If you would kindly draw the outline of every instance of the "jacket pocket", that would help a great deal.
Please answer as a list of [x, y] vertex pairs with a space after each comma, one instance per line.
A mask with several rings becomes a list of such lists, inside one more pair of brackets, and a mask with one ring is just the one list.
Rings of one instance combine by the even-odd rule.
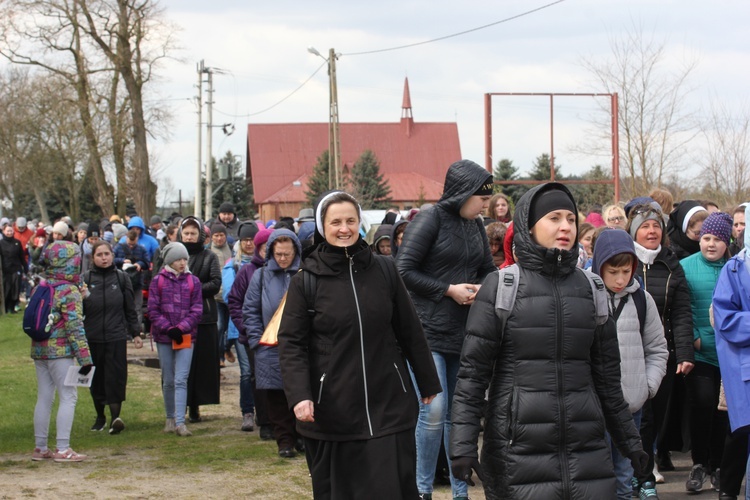
[[324, 372], [320, 379], [320, 382], [318, 394], [317, 404], [320, 404], [322, 398], [323, 388], [326, 376], [326, 372], [325, 374]]
[[407, 390], [405, 386], [404, 380], [396, 363], [394, 362], [393, 364], [401, 384], [404, 393], [407, 393]]
[[518, 419], [519, 393], [519, 389], [516, 387], [513, 388], [508, 406], [508, 445], [512, 446], [517, 433]]

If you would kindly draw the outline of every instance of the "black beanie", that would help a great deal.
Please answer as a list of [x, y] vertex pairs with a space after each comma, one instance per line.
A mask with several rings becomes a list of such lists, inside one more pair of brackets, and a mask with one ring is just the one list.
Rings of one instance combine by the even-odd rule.
[[212, 225], [210, 229], [212, 234], [221, 233], [225, 234], [226, 236], [227, 232], [226, 228], [223, 224], [219, 223], [217, 223]]
[[238, 232], [238, 237], [240, 240], [245, 239], [253, 239], [259, 230], [258, 226], [253, 222], [242, 223], [239, 227]]
[[493, 178], [490, 174], [478, 190], [474, 192], [473, 195], [478, 196], [488, 196], [493, 194]]
[[230, 202], [224, 202], [220, 205], [219, 209], [219, 213], [235, 213], [235, 209], [233, 204]]
[[529, 209], [529, 214], [528, 227], [530, 229], [543, 217], [550, 212], [563, 209], [568, 210], [576, 214], [576, 209], [574, 203], [566, 193], [557, 189], [550, 189], [539, 194], [532, 202]]

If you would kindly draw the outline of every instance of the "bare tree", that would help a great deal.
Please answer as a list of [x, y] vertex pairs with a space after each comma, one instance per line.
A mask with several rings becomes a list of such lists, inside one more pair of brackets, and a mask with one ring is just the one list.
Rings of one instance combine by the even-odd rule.
[[[611, 56], [604, 61], [585, 57], [580, 63], [592, 76], [591, 86], [596, 92], [617, 93], [619, 98], [620, 171], [627, 175], [629, 191], [633, 194], [647, 192], [653, 187], [660, 186], [682, 166], [688, 146], [698, 133], [693, 115], [686, 104], [685, 98], [692, 90], [688, 83], [697, 61], [689, 59], [673, 69], [674, 58], [668, 56], [666, 42], [655, 40], [652, 34], [645, 33], [642, 25], [634, 24], [622, 37], [610, 39]], [[595, 127], [594, 134], [600, 144], [608, 143], [599, 139], [610, 136], [610, 122], [608, 112], [592, 117], [592, 123]], [[580, 149], [591, 152], [592, 146], [586, 145]]]
[[750, 200], [750, 110], [747, 105], [732, 109], [714, 99], [708, 121], [701, 127], [706, 140], [706, 150], [697, 160], [703, 167], [701, 177], [704, 181], [708, 181], [704, 191], [705, 196], [724, 206], [731, 206]]

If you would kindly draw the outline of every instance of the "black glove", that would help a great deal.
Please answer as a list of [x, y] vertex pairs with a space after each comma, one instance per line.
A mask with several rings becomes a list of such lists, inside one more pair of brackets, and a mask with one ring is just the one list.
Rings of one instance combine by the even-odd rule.
[[239, 343], [245, 346], [248, 346], [249, 344], [249, 339], [245, 333], [239, 333], [238, 338], [239, 339], [237, 339]]
[[634, 476], [636, 477], [643, 476], [648, 469], [649, 456], [646, 452], [642, 450], [631, 452], [628, 457], [634, 470]]
[[93, 365], [90, 364], [81, 366], [78, 372], [80, 375], [84, 375], [84, 376], [89, 374], [93, 367]]
[[183, 340], [183, 333], [179, 328], [175, 327], [172, 327], [167, 330], [167, 334], [169, 338], [173, 340], [177, 345], [181, 344]]
[[472, 474], [472, 469], [475, 471], [479, 479], [483, 481], [483, 474], [478, 459], [474, 457], [457, 457], [452, 459], [451, 466], [451, 472], [455, 478], [464, 481], [471, 486], [475, 486], [475, 484], [471, 478]]

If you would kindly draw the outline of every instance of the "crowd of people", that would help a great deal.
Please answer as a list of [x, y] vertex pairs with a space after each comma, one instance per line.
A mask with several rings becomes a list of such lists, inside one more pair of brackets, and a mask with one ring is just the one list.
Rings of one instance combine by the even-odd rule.
[[[22, 218], [0, 220], [3, 312], [18, 313], [40, 279], [53, 284], [56, 316], [50, 319], [50, 339], [31, 343], [39, 387], [34, 419], [36, 445], [32, 460], [80, 461], [86, 458], [69, 447], [76, 391], [62, 383], [75, 358], [83, 375], [96, 366], [90, 391], [97, 417], [90, 430], [119, 434], [126, 428], [122, 408], [127, 391], [127, 342], [140, 349], [145, 334], [156, 344], [161, 368], [166, 432], [190, 437], [187, 425], [201, 422], [200, 406], [220, 403], [221, 366], [239, 363], [241, 429], [277, 443], [279, 457], [306, 456], [315, 498], [431, 498], [435, 481], [449, 478], [453, 499], [468, 499], [475, 472], [482, 480], [486, 498], [656, 498], [662, 472], [674, 469], [669, 452], [689, 450], [693, 464], [685, 485], [687, 493], [712, 488], [724, 499], [737, 498], [747, 470], [750, 392], [746, 370], [750, 359], [750, 237], [743, 234], [750, 203], [722, 211], [708, 200], [676, 200], [662, 188], [624, 202], [581, 209], [565, 185], [547, 182], [528, 191], [515, 203], [493, 185], [492, 175], [475, 163], [464, 159], [448, 167], [441, 200], [409, 211], [389, 210], [375, 231], [366, 235], [358, 201], [343, 191], [327, 192], [295, 219], [239, 221], [231, 202], [222, 204], [214, 221], [174, 214], [166, 224], [154, 215], [147, 226], [137, 214], [75, 225], [67, 216], [49, 226]], [[48, 448], [47, 437], [55, 391], [59, 398], [56, 448]]]

